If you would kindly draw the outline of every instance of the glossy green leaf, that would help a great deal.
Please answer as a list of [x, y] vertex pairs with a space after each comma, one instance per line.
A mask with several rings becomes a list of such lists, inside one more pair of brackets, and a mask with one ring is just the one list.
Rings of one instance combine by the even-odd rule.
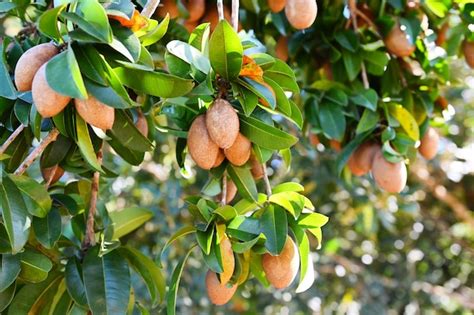
[[167, 32], [170, 19], [168, 13], [167, 15], [155, 28], [150, 31], [145, 35], [140, 37], [140, 40], [143, 46], [147, 47], [159, 41], [166, 33]]
[[328, 221], [330, 219], [326, 216], [322, 214], [318, 213], [308, 213], [310, 214], [305, 213], [300, 216], [298, 220], [298, 224], [299, 226], [312, 228], [313, 227], [321, 227], [325, 225]]
[[58, 18], [61, 12], [67, 7], [63, 4], [52, 9], [46, 11], [39, 17], [38, 22], [38, 27], [41, 32], [51, 38], [58, 41], [62, 38], [58, 26]]
[[0, 312], [2, 312], [9, 306], [13, 299], [16, 291], [16, 282], [14, 283], [12, 283], [9, 287], [4, 290], [0, 292]]
[[188, 41], [189, 44], [196, 48], [200, 51], [207, 55], [208, 50], [208, 46], [210, 31], [210, 23], [202, 23], [196, 27], [190, 35]]
[[81, 154], [87, 162], [94, 170], [98, 171], [102, 171], [101, 165], [99, 163], [90, 138], [89, 131], [87, 124], [77, 112], [76, 114], [76, 124], [77, 140], [77, 144], [80, 150]]
[[20, 259], [20, 255], [3, 254], [2, 257], [2, 263], [0, 271], [0, 292], [3, 292], [9, 288], [15, 281], [19, 274], [21, 270]]
[[130, 108], [132, 104], [128, 102], [119, 95], [112, 87], [100, 85], [87, 79], [84, 82], [88, 92], [91, 95], [101, 102], [111, 107], [119, 109]]
[[31, 178], [24, 176], [20, 176], [12, 174], [8, 174], [9, 178], [13, 181], [24, 197], [28, 212], [32, 215], [43, 218], [47, 215], [51, 208], [52, 201], [45, 186], [40, 184]]
[[184, 226], [174, 233], [167, 241], [163, 247], [160, 254], [158, 263], [161, 267], [161, 262], [163, 259], [164, 254], [167, 248], [175, 241], [180, 238], [185, 236], [196, 232], [196, 228], [192, 226]]
[[298, 140], [297, 138], [279, 129], [269, 125], [260, 120], [253, 117], [248, 117], [240, 116], [240, 131], [250, 140], [254, 143], [261, 147], [270, 149], [275, 150], [279, 150], [283, 149], [288, 148], [294, 145]]
[[367, 89], [369, 90], [363, 90], [356, 93], [356, 95], [352, 96], [351, 97], [352, 102], [353, 102], [358, 105], [365, 107], [375, 112], [377, 108], [378, 96], [376, 91], [372, 89]]
[[2, 82], [0, 85], [0, 96], [12, 100], [16, 99], [17, 95], [16, 90], [14, 86], [9, 73], [8, 70], [4, 52], [7, 44], [5, 40], [0, 44], [0, 82]]
[[284, 209], [278, 206], [269, 205], [264, 211], [260, 219], [261, 232], [265, 235], [266, 239], [265, 244], [265, 248], [273, 255], [278, 255], [282, 250], [288, 236], [288, 230], [287, 217]]
[[275, 59], [275, 63], [269, 68], [264, 72], [264, 79], [269, 78], [276, 82], [280, 86], [285, 90], [290, 91], [294, 93], [299, 93], [300, 91], [298, 84], [297, 84], [294, 72], [286, 63], [278, 59]]
[[108, 130], [107, 134], [118, 141], [124, 146], [131, 150], [142, 152], [150, 151], [152, 148], [152, 143], [144, 136], [141, 133], [134, 124], [133, 120], [129, 117], [125, 111], [117, 110], [115, 113], [115, 120], [112, 129]]
[[321, 104], [319, 110], [319, 120], [324, 133], [328, 138], [333, 139], [340, 141], [343, 139], [346, 128], [346, 120], [343, 111], [340, 106], [337, 105], [330, 102], [326, 102]]
[[273, 92], [269, 88], [269, 87], [261, 83], [251, 79], [247, 77], [241, 77], [237, 82], [244, 87], [252, 92], [260, 98], [259, 103], [265, 102], [267, 104], [263, 106], [267, 106], [269, 105], [271, 109], [275, 109], [277, 101]]
[[346, 50], [343, 50], [342, 53], [343, 61], [349, 80], [352, 81], [357, 77], [360, 72], [361, 68], [361, 61], [362, 63], [361, 56], [357, 53], [352, 53]]
[[234, 91], [237, 95], [236, 96], [240, 103], [243, 109], [246, 116], [250, 116], [256, 107], [258, 103], [258, 96], [254, 93], [248, 89], [242, 86], [235, 84], [234, 86], [233, 84]]
[[173, 40], [166, 45], [167, 51], [179, 58], [198, 70], [207, 75], [210, 72], [211, 66], [209, 59], [204, 55], [198, 49], [187, 43], [177, 40]]
[[224, 221], [228, 221], [232, 220], [236, 215], [237, 217], [237, 212], [235, 208], [229, 205], [227, 205], [219, 207], [212, 212], [217, 215], [223, 219]]
[[82, 267], [79, 261], [76, 257], [71, 257], [68, 261], [66, 265], [65, 272], [65, 276], [66, 286], [69, 293], [72, 299], [78, 304], [82, 306], [87, 307], [87, 301], [86, 294], [82, 272]]
[[227, 80], [235, 79], [239, 74], [242, 66], [243, 48], [240, 39], [235, 31], [229, 23], [225, 20], [221, 20], [212, 34], [209, 43], [210, 60], [213, 70]]
[[78, 3], [78, 9], [86, 22], [94, 28], [96, 34], [98, 34], [99, 38], [109, 43], [112, 41], [112, 31], [110, 27], [108, 19], [107, 14], [104, 8], [99, 2], [98, 0], [83, 0]]
[[304, 187], [300, 184], [295, 182], [285, 182], [287, 183], [282, 183], [272, 188], [272, 192], [275, 194], [285, 192], [302, 192], [304, 191]]
[[139, 40], [133, 31], [127, 28], [118, 28], [113, 30], [114, 34], [113, 41], [109, 44], [112, 48], [116, 50], [124, 56], [131, 62], [136, 63], [139, 59], [141, 51], [141, 45]]
[[255, 182], [249, 169], [244, 167], [240, 167], [230, 164], [227, 168], [230, 177], [237, 187], [239, 194], [244, 198], [250, 200], [258, 200], [258, 193]]
[[366, 108], [363, 113], [361, 119], [360, 119], [356, 129], [356, 134], [359, 134], [372, 129], [377, 126], [377, 125], [379, 121], [379, 114], [367, 108]]
[[33, 228], [37, 239], [44, 247], [49, 248], [53, 248], [59, 239], [61, 235], [61, 216], [57, 208], [52, 208], [45, 218], [34, 218], [33, 223]]
[[189, 251], [181, 259], [176, 266], [173, 272], [169, 283], [169, 287], [167, 295], [167, 315], [176, 315], [176, 305], [177, 293], [179, 286], [180, 281], [184, 266], [189, 256], [193, 250], [194, 246], [189, 249]]
[[297, 293], [305, 292], [311, 287], [315, 280], [314, 269], [313, 261], [310, 252], [310, 247], [309, 240], [306, 233], [304, 229], [303, 229], [298, 226], [291, 226], [295, 236], [297, 245], [300, 258], [300, 269], [299, 284], [296, 290]]
[[38, 252], [28, 249], [20, 254], [21, 270], [19, 277], [23, 280], [27, 282], [34, 283], [42, 282], [47, 278], [49, 273], [53, 266], [51, 260], [46, 256]]
[[109, 213], [110, 218], [113, 223], [114, 234], [113, 232], [113, 239], [118, 239], [128, 234], [141, 226], [153, 217], [153, 213], [149, 210], [144, 208], [134, 207], [129, 207], [131, 208], [126, 208], [119, 211], [114, 211]]

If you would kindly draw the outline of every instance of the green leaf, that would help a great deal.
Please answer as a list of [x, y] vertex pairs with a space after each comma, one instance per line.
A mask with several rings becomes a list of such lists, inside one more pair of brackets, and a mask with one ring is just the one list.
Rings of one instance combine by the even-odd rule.
[[242, 253], [246, 252], [252, 248], [262, 237], [260, 236], [255, 237], [255, 238], [248, 241], [242, 242], [233, 242], [232, 245], [232, 250], [237, 253]]
[[170, 19], [168, 13], [165, 18], [153, 29], [146, 34], [140, 37], [140, 40], [143, 46], [147, 47], [159, 41], [166, 33], [167, 32]]
[[169, 246], [175, 241], [180, 238], [185, 236], [196, 232], [196, 228], [192, 226], [184, 226], [174, 233], [167, 241], [163, 247], [160, 254], [158, 263], [161, 267], [161, 262], [163, 259], [164, 253]]
[[313, 261], [311, 257], [309, 240], [304, 230], [298, 226], [292, 226], [293, 231], [297, 242], [298, 250], [300, 258], [300, 277], [299, 284], [296, 290], [296, 292], [300, 293], [306, 291], [311, 287], [315, 280], [314, 269]]
[[279, 150], [283, 149], [288, 148], [294, 145], [298, 140], [297, 138], [279, 129], [269, 125], [253, 117], [247, 117], [240, 115], [240, 132], [246, 136], [252, 142], [256, 144], [261, 147], [273, 150]]
[[379, 121], [379, 114], [367, 108], [366, 108], [363, 113], [361, 119], [360, 119], [356, 129], [356, 134], [359, 134], [376, 127]]
[[227, 205], [219, 207], [213, 211], [213, 214], [215, 214], [222, 218], [225, 221], [229, 221], [233, 219], [233, 218], [237, 216], [237, 212], [235, 208], [229, 205]]
[[66, 4], [64, 4], [51, 9], [46, 11], [39, 17], [38, 22], [38, 28], [40, 32], [57, 41], [61, 41], [61, 35], [58, 26], [58, 18], [61, 12], [66, 8]]
[[269, 105], [271, 109], [275, 109], [276, 105], [276, 100], [275, 96], [269, 88], [261, 83], [251, 79], [247, 77], [241, 77], [238, 81], [238, 83], [258, 96], [261, 100], [259, 100], [260, 103], [265, 102]]
[[367, 72], [378, 76], [382, 76], [387, 65], [389, 61], [389, 56], [386, 52], [378, 51], [362, 51], [362, 55], [367, 69]]
[[269, 205], [264, 211], [260, 219], [261, 232], [265, 235], [266, 239], [265, 244], [265, 248], [273, 255], [278, 255], [282, 250], [288, 236], [288, 228], [287, 217], [284, 209], [278, 206]]
[[98, 34], [99, 38], [109, 43], [112, 41], [112, 31], [110, 27], [108, 19], [107, 14], [103, 6], [96, 0], [83, 0], [78, 3], [78, 8], [82, 16], [86, 22], [94, 28], [96, 34]]
[[343, 50], [342, 53], [343, 61], [349, 80], [352, 81], [357, 77], [361, 69], [361, 64], [362, 62], [360, 54], [352, 53], [346, 50]]
[[21, 265], [21, 271], [19, 277], [23, 280], [32, 283], [36, 283], [44, 281], [48, 276], [49, 271], [51, 270], [53, 266], [51, 260], [46, 256], [38, 252], [28, 249], [21, 253], [20, 259]]
[[208, 51], [208, 46], [210, 31], [210, 23], [202, 23], [196, 27], [190, 35], [188, 41], [188, 43], [202, 52], [206, 55], [207, 55]]
[[367, 108], [375, 112], [377, 108], [378, 96], [376, 91], [372, 89], [366, 89], [368, 90], [364, 90], [357, 92], [357, 94], [353, 96], [351, 96], [351, 100], [356, 104]]
[[304, 191], [304, 187], [300, 184], [295, 182], [287, 182], [278, 185], [272, 188], [272, 192], [275, 194], [283, 192], [302, 192]]
[[198, 70], [207, 75], [211, 69], [211, 65], [209, 59], [201, 53], [198, 49], [187, 43], [177, 40], [173, 40], [166, 45], [167, 50], [172, 54], [177, 57], [184, 61]]
[[230, 24], [225, 20], [221, 20], [215, 29], [211, 36], [209, 43], [210, 60], [213, 70], [224, 78], [230, 80], [235, 79], [239, 75], [242, 65], [243, 48], [239, 37]]
[[66, 265], [65, 272], [65, 277], [66, 285], [68, 292], [73, 300], [78, 304], [82, 306], [87, 307], [87, 301], [85, 288], [83, 278], [82, 271], [82, 267], [78, 259], [73, 256], [68, 261]]
[[348, 97], [346, 93], [345, 94], [343, 90], [333, 88], [328, 91], [327, 92], [324, 96], [326, 98], [336, 104], [342, 106], [347, 106], [348, 104]]
[[257, 279], [262, 285], [268, 288], [270, 284], [269, 283], [267, 279], [264, 271], [262, 267], [262, 257], [263, 255], [251, 252], [250, 267], [251, 272]]
[[274, 57], [265, 53], [255, 53], [248, 56], [251, 58], [264, 70], [266, 70], [270, 68], [275, 64], [276, 60]]
[[7, 64], [4, 51], [5, 51], [6, 45], [8, 45], [5, 39], [0, 45], [0, 82], [2, 82], [0, 85], [0, 96], [9, 99], [13, 100], [17, 98], [17, 93], [12, 81], [10, 75], [8, 71]]
[[227, 227], [226, 232], [231, 236], [239, 240], [245, 241], [249, 241], [257, 237], [260, 233], [260, 224], [259, 220], [251, 217], [247, 217], [244, 215], [239, 215], [232, 220]]
[[180, 281], [184, 266], [189, 256], [193, 250], [194, 246], [189, 249], [189, 251], [181, 259], [176, 266], [174, 270], [171, 278], [169, 284], [169, 288], [167, 296], [167, 315], [176, 315], [176, 305], [177, 293], [179, 286]]
[[86, 87], [89, 94], [93, 96], [101, 102], [111, 107], [119, 109], [129, 108], [132, 107], [131, 104], [121, 97], [112, 87], [100, 85], [87, 79], [84, 82]]
[[102, 172], [101, 166], [97, 159], [97, 157], [89, 135], [89, 130], [87, 124], [77, 112], [76, 115], [76, 120], [77, 144], [80, 150], [81, 154], [87, 162], [94, 170]]
[[9, 306], [13, 299], [16, 291], [16, 282], [14, 283], [12, 283], [9, 287], [4, 290], [0, 292], [0, 312], [2, 312]]
[[324, 133], [328, 138], [337, 140], [341, 142], [345, 134], [346, 126], [346, 120], [342, 108], [330, 102], [326, 102], [319, 105], [319, 120]]
[[61, 235], [61, 216], [57, 208], [53, 208], [48, 214], [45, 218], [34, 218], [33, 223], [33, 227], [37, 240], [45, 247], [50, 249], [54, 247], [56, 243], [59, 239]]
[[141, 45], [139, 40], [133, 31], [127, 28], [117, 28], [113, 30], [114, 36], [112, 42], [108, 45], [126, 57], [129, 61], [134, 63], [138, 62], [140, 55], [141, 49]]
[[150, 294], [152, 303], [152, 307], [156, 307], [160, 301], [164, 299], [165, 294], [166, 290], [166, 283], [161, 271], [155, 263], [146, 256], [139, 251], [135, 249], [128, 246], [123, 247], [119, 248], [119, 253], [128, 260], [131, 267], [141, 276], [147, 287]]
[[298, 225], [307, 228], [320, 227], [324, 226], [328, 221], [330, 219], [326, 216], [322, 214], [318, 213], [308, 213], [310, 214], [305, 213], [300, 216], [298, 220]]
[[42, 218], [46, 217], [52, 206], [52, 201], [45, 186], [40, 184], [34, 180], [26, 176], [20, 176], [12, 174], [8, 174], [9, 178], [13, 181], [24, 197], [28, 212], [32, 215]]
[[112, 315], [119, 314], [126, 314], [130, 296], [131, 285], [130, 278], [130, 271], [126, 261], [116, 250], [99, 257], [99, 248], [95, 247], [88, 250], [83, 263], [83, 273], [86, 295], [89, 306], [93, 314], [108, 314]]
[[150, 151], [153, 146], [151, 142], [137, 129], [131, 118], [127, 115], [125, 111], [117, 110], [115, 113], [115, 120], [112, 129], [108, 130], [107, 134], [121, 143], [125, 147], [131, 150], [142, 152]]
[[255, 182], [249, 169], [244, 167], [238, 167], [234, 165], [230, 164], [227, 168], [230, 177], [237, 187], [239, 194], [244, 198], [248, 200], [253, 200], [258, 201], [258, 193]]
[[296, 218], [298, 217], [305, 206], [305, 197], [297, 192], [289, 191], [285, 191], [287, 192], [275, 193], [270, 196], [269, 201], [275, 204], [279, 205], [285, 209]]
[[87, 99], [88, 95], [80, 72], [79, 66], [75, 57], [72, 47], [69, 46], [67, 50], [53, 57], [46, 65], [46, 79], [51, 88], [60, 94], [69, 96], [73, 98]]
[[275, 63], [269, 68], [264, 72], [264, 79], [269, 78], [276, 82], [280, 86], [285, 90], [291, 91], [298, 94], [300, 91], [298, 84], [297, 84], [294, 72], [290, 67], [290, 66], [281, 60], [275, 58]]
[[389, 109], [391, 117], [392, 116], [398, 121], [409, 137], [416, 141], [420, 140], [420, 134], [418, 125], [415, 119], [407, 109], [400, 105], [396, 104], [390, 104]]
[[248, 89], [240, 85], [234, 84], [233, 85], [234, 91], [234, 95], [237, 94], [236, 96], [240, 103], [243, 109], [246, 116], [250, 116], [256, 107], [258, 103], [258, 99], [257, 95]]
[[113, 240], [118, 239], [128, 234], [141, 226], [153, 217], [153, 212], [145, 208], [133, 207], [129, 207], [131, 208], [126, 208], [119, 211], [114, 211], [109, 213], [109, 216], [113, 223], [114, 232], [113, 235]]
[[5, 254], [1, 256], [2, 258], [2, 265], [0, 271], [0, 292], [3, 292], [9, 288], [15, 281], [19, 274], [21, 270], [20, 259], [20, 255], [15, 255]]

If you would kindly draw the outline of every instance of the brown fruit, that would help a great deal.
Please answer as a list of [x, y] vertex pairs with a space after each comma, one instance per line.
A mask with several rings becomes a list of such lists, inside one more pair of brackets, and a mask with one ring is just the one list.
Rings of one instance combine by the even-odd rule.
[[318, 135], [313, 133], [310, 133], [309, 136], [309, 140], [311, 145], [316, 146], [321, 143], [320, 142]]
[[[220, 244], [221, 255], [222, 259], [223, 271], [220, 275], [220, 282], [224, 285], [228, 283], [232, 276], [234, 272], [235, 266], [234, 254], [231, 243], [227, 236], [225, 236], [221, 239]], [[228, 183], [232, 183], [232, 181], [228, 181]], [[234, 195], [235, 197], [235, 192]]]
[[115, 117], [114, 108], [108, 106], [104, 104], [89, 94], [88, 100], [74, 99], [75, 108], [79, 114], [87, 123], [103, 130], [111, 129], [113, 125]]
[[474, 68], [474, 42], [470, 42], [465, 40], [463, 44], [463, 51], [465, 58], [467, 64], [468, 64], [470, 68]]
[[162, 0], [159, 7], [157, 11], [157, 15], [160, 17], [164, 18], [168, 13], [170, 17], [172, 19], [179, 17], [179, 10], [175, 0]]
[[185, 21], [183, 25], [187, 30], [189, 33], [193, 33], [191, 32], [199, 25], [195, 22]]
[[58, 165], [57, 165], [47, 168], [42, 168], [41, 171], [42, 176], [45, 182], [51, 185], [55, 184], [63, 175], [65, 170]]
[[437, 33], [437, 37], [435, 42], [437, 46], [443, 46], [443, 45], [446, 41], [447, 37], [447, 33], [449, 29], [449, 23], [447, 22], [445, 22], [438, 31]]
[[285, 14], [289, 22], [294, 28], [299, 29], [305, 29], [311, 26], [314, 22], [316, 18], [318, 10], [316, 0], [287, 0], [285, 8]]
[[407, 170], [404, 162], [392, 163], [388, 162], [383, 156], [382, 151], [378, 151], [375, 155], [374, 160], [372, 166], [372, 174], [378, 186], [382, 189], [390, 193], [398, 193], [402, 191], [406, 185], [407, 177]]
[[148, 125], [147, 121], [145, 117], [141, 111], [138, 112], [137, 120], [135, 124], [136, 127], [140, 132], [143, 136], [147, 137], [148, 135]]
[[250, 157], [251, 168], [251, 172], [254, 179], [257, 180], [263, 178], [264, 174], [263, 166], [254, 155]]
[[[209, 22], [210, 24], [210, 28], [211, 32], [214, 30], [217, 25], [219, 21], [218, 11], [217, 10], [216, 6], [212, 5], [210, 9], [209, 7], [208, 10], [202, 20], [204, 22]], [[224, 17], [227, 21], [231, 22], [231, 13], [229, 9], [225, 6], [224, 7]]]
[[[365, 16], [369, 21], [373, 21], [374, 20], [374, 16], [372, 12], [372, 11], [368, 5], [364, 3], [365, 4], [357, 4], [357, 8], [359, 12]], [[370, 26], [369, 22], [364, 18], [360, 17], [362, 16], [358, 14], [357, 17], [357, 24], [358, 28], [361, 28], [365, 27]]]
[[235, 293], [237, 288], [236, 284], [230, 286], [226, 284], [221, 284], [216, 274], [209, 270], [206, 275], [206, 279], [205, 280], [206, 284], [206, 288], [208, 296], [211, 302], [216, 305], [223, 305], [227, 303], [232, 297]]
[[218, 154], [214, 163], [212, 167], [213, 168], [217, 167], [221, 165], [225, 158], [225, 157], [224, 153], [222, 149], [219, 149]]
[[331, 139], [329, 143], [330, 146], [334, 151], [339, 152], [340, 152], [342, 148], [341, 143], [340, 141], [335, 140]]
[[275, 51], [276, 57], [284, 61], [287, 61], [289, 56], [288, 49], [288, 38], [284, 36], [280, 36], [280, 37], [277, 42], [275, 47]]
[[439, 140], [439, 135], [435, 129], [431, 127], [429, 127], [425, 133], [421, 140], [421, 144], [418, 150], [419, 150], [420, 154], [426, 159], [429, 160], [433, 159], [436, 155], [438, 150]]
[[288, 236], [281, 253], [275, 257], [268, 253], [264, 254], [262, 260], [262, 267], [268, 280], [275, 288], [280, 289], [288, 287], [294, 279], [298, 271], [300, 262], [298, 250], [293, 240]]
[[251, 153], [252, 145], [249, 139], [244, 136], [239, 132], [238, 135], [232, 146], [224, 150], [224, 153], [226, 157], [231, 163], [235, 165], [240, 166], [244, 164], [248, 161]]
[[371, 169], [375, 154], [380, 150], [380, 146], [374, 143], [366, 142], [361, 145], [354, 151], [349, 159], [348, 164], [350, 171], [356, 176], [361, 176], [367, 174]]
[[206, 7], [205, 4], [205, 0], [187, 0], [189, 1], [185, 1], [185, 6], [188, 11], [189, 15], [188, 19], [186, 20], [189, 22], [193, 22], [197, 24], [198, 20], [204, 15]]
[[208, 170], [212, 168], [217, 157], [219, 152], [219, 147], [212, 140], [209, 135], [206, 125], [205, 119], [205, 115], [199, 115], [193, 122], [189, 130], [187, 143], [189, 152], [191, 156], [195, 162], [200, 168]]
[[205, 117], [207, 129], [210, 137], [220, 148], [225, 149], [231, 147], [235, 141], [239, 133], [239, 119], [237, 113], [229, 102], [223, 99], [216, 99], [206, 113]]
[[268, 5], [270, 9], [273, 13], [277, 13], [283, 10], [285, 7], [287, 1], [285, 0], [268, 0]]
[[407, 57], [411, 55], [415, 50], [416, 46], [411, 44], [408, 38], [406, 33], [400, 29], [400, 25], [396, 24], [385, 38], [384, 42], [387, 49], [390, 53], [398, 57]]
[[[235, 197], [237, 192], [237, 188], [235, 184], [232, 180], [228, 179], [227, 181], [226, 190], [226, 204], [229, 204]], [[220, 201], [222, 200], [222, 195], [221, 193], [217, 196], [217, 200]]]
[[449, 104], [449, 102], [445, 97], [441, 96], [440, 96], [436, 99], [435, 104], [442, 108], [443, 110], [447, 108]]
[[54, 116], [58, 114], [67, 106], [71, 99], [69, 96], [62, 95], [53, 90], [49, 85], [46, 79], [46, 63], [39, 68], [34, 77], [32, 87], [32, 95], [33, 101], [38, 112], [42, 117], [46, 118]]
[[18, 91], [28, 91], [32, 89], [32, 83], [35, 75], [42, 65], [44, 64], [53, 57], [59, 52], [58, 48], [52, 43], [45, 43], [33, 47], [26, 51], [19, 59], [16, 65], [14, 74], [15, 78], [15, 83]]
[[322, 67], [324, 75], [327, 79], [331, 81], [333, 80], [333, 76], [332, 67], [330, 63], [331, 62], [325, 62]]

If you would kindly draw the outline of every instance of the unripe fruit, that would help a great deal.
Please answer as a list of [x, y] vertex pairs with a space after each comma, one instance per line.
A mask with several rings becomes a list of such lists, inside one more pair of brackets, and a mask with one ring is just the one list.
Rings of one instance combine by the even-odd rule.
[[465, 57], [466, 62], [469, 66], [470, 68], [474, 68], [474, 42], [470, 42], [465, 40], [463, 44], [463, 53]]
[[430, 127], [429, 127], [425, 133], [421, 140], [421, 144], [419, 148], [420, 153], [425, 159], [429, 160], [433, 159], [436, 155], [438, 150], [439, 140], [439, 136], [437, 132], [434, 128]]
[[224, 153], [226, 157], [231, 163], [235, 165], [240, 166], [244, 164], [248, 161], [251, 153], [252, 145], [249, 139], [244, 136], [239, 132], [238, 135], [232, 146], [224, 150]]
[[[220, 280], [221, 284], [227, 284], [232, 277], [235, 267], [234, 252], [233, 252], [231, 243], [227, 236], [225, 236], [221, 239], [220, 243], [221, 255], [222, 259], [223, 271], [220, 275]], [[231, 180], [229, 182], [233, 184]]]
[[114, 108], [108, 106], [104, 104], [91, 95], [90, 94], [87, 100], [75, 99], [74, 100], [75, 107], [80, 116], [88, 123], [94, 126], [103, 130], [111, 129], [113, 125], [115, 117]]
[[209, 299], [213, 304], [218, 305], [223, 305], [227, 303], [232, 297], [235, 293], [237, 288], [236, 284], [230, 286], [226, 284], [221, 284], [215, 273], [209, 270], [207, 273], [205, 281], [206, 283], [206, 288]]
[[211, 138], [220, 148], [225, 149], [231, 147], [235, 141], [239, 133], [239, 119], [236, 112], [229, 102], [223, 99], [216, 99], [206, 114], [206, 124], [209, 135]]
[[160, 17], [164, 18], [168, 13], [170, 17], [170, 19], [174, 19], [178, 17], [179, 17], [179, 10], [175, 0], [162, 0], [159, 7], [157, 11], [157, 15]]
[[382, 151], [378, 151], [375, 155], [374, 160], [372, 166], [372, 174], [378, 186], [382, 189], [390, 193], [398, 193], [402, 191], [406, 185], [407, 179], [407, 170], [404, 162], [391, 163], [386, 160], [383, 155]]
[[416, 46], [411, 44], [405, 32], [401, 30], [399, 25], [397, 23], [392, 29], [386, 37], [385, 36], [384, 42], [387, 49], [390, 53], [398, 57], [407, 57], [411, 55], [415, 50]]
[[206, 125], [205, 119], [205, 115], [199, 115], [193, 122], [189, 130], [187, 143], [189, 152], [191, 156], [195, 162], [199, 167], [203, 169], [208, 170], [212, 168], [217, 157], [219, 152], [219, 147], [212, 140], [209, 135]]
[[45, 182], [51, 185], [55, 184], [63, 175], [65, 170], [58, 165], [57, 165], [50, 167], [46, 168], [42, 168], [41, 171], [42, 176]]
[[15, 76], [15, 83], [18, 91], [28, 91], [32, 89], [32, 85], [33, 79], [40, 67], [53, 57], [59, 52], [58, 48], [52, 43], [44, 43], [31, 48], [24, 53], [19, 59], [16, 65], [14, 76]]
[[253, 156], [250, 157], [251, 167], [251, 172], [254, 179], [257, 180], [263, 178], [264, 174], [263, 165], [259, 162], [257, 158]]
[[278, 40], [275, 47], [275, 53], [277, 57], [278, 58], [284, 61], [287, 61], [289, 56], [288, 51], [288, 38], [284, 36], [281, 36]]
[[316, 18], [318, 10], [316, 0], [288, 0], [285, 9], [285, 14], [289, 22], [294, 28], [299, 29], [305, 29], [311, 26], [314, 22]]
[[348, 165], [352, 173], [356, 176], [361, 176], [366, 174], [370, 171], [376, 153], [380, 150], [380, 146], [374, 143], [366, 142], [359, 146], [352, 154], [348, 161]]
[[290, 237], [288, 237], [280, 254], [275, 257], [268, 253], [264, 254], [262, 260], [262, 267], [269, 282], [277, 289], [282, 289], [289, 286], [295, 278], [298, 271], [300, 262], [298, 250], [296, 245]]
[[220, 166], [225, 159], [225, 157], [224, 153], [222, 149], [219, 149], [218, 154], [214, 163], [212, 167], [213, 168]]
[[70, 97], [58, 93], [51, 88], [48, 83], [46, 77], [46, 68], [47, 62], [40, 67], [35, 76], [33, 80], [32, 89], [32, 96], [34, 104], [39, 114], [44, 118], [52, 117], [58, 114], [67, 106], [71, 99]]
[[268, 5], [270, 9], [273, 13], [277, 13], [283, 10], [285, 7], [287, 1], [285, 0], [268, 0]]
[[140, 111], [137, 116], [137, 120], [135, 124], [136, 127], [140, 132], [143, 136], [147, 137], [148, 135], [148, 124], [146, 119], [142, 112]]
[[205, 4], [205, 0], [189, 0], [185, 2], [186, 9], [188, 10], [189, 16], [187, 20], [189, 22], [193, 22], [197, 23], [200, 18], [204, 15], [206, 7]]

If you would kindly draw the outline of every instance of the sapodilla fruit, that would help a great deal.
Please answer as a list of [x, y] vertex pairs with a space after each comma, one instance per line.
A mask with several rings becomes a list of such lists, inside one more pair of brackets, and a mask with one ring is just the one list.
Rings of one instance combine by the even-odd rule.
[[305, 29], [311, 26], [314, 22], [316, 18], [318, 10], [316, 0], [287, 0], [285, 8], [285, 14], [290, 24], [296, 29]]
[[288, 236], [284, 246], [280, 254], [275, 257], [268, 253], [264, 254], [262, 260], [262, 266], [268, 281], [277, 289], [282, 289], [289, 286], [295, 278], [298, 271], [300, 262], [298, 250], [293, 240]]
[[188, 11], [189, 15], [187, 21], [196, 23], [201, 19], [205, 12], [206, 6], [205, 0], [187, 0], [189, 1], [185, 1], [185, 6]]
[[146, 119], [142, 112], [140, 111], [137, 116], [137, 120], [135, 124], [136, 127], [140, 132], [143, 136], [147, 137], [148, 135], [148, 124]]
[[288, 49], [288, 38], [284, 36], [281, 36], [278, 40], [275, 47], [275, 53], [276, 57], [284, 61], [287, 61], [289, 56]]
[[474, 68], [474, 40], [473, 42], [467, 41], [465, 40], [463, 43], [463, 52], [466, 62], [469, 66], [470, 68]]
[[257, 180], [263, 178], [264, 174], [263, 166], [254, 155], [250, 157], [251, 169], [251, 173], [254, 179]]
[[[237, 188], [235, 184], [232, 180], [227, 180], [226, 191], [226, 204], [230, 203], [235, 197], [237, 192]], [[222, 198], [222, 194], [219, 194], [217, 197], [217, 198], [220, 202]]]
[[34, 77], [32, 85], [32, 94], [33, 102], [39, 114], [44, 118], [52, 117], [58, 114], [67, 106], [71, 99], [70, 97], [61, 94], [53, 90], [49, 85], [46, 78], [46, 67], [47, 63], [44, 63], [39, 69]]
[[81, 117], [88, 123], [94, 126], [103, 130], [111, 129], [113, 125], [115, 118], [115, 113], [113, 108], [104, 104], [89, 94], [88, 99], [84, 100], [78, 99], [74, 99], [75, 108]]
[[206, 282], [206, 289], [209, 299], [213, 304], [218, 305], [223, 305], [230, 301], [230, 300], [235, 293], [237, 289], [237, 284], [230, 285], [226, 284], [221, 284], [216, 274], [210, 270], [206, 274], [205, 284]]
[[32, 85], [33, 79], [40, 67], [53, 57], [59, 52], [58, 48], [52, 43], [45, 43], [33, 47], [26, 51], [19, 59], [16, 65], [14, 75], [15, 79], [15, 83], [18, 91], [28, 91], [32, 89]]
[[222, 259], [223, 271], [220, 275], [220, 280], [221, 284], [227, 284], [231, 278], [234, 272], [235, 266], [234, 254], [231, 243], [227, 236], [225, 236], [221, 239], [220, 244], [221, 255]]
[[232, 146], [236, 139], [239, 133], [239, 119], [237, 113], [229, 102], [223, 99], [216, 99], [206, 113], [206, 125], [209, 135], [215, 144], [216, 143], [221, 149], [226, 149]]
[[365, 142], [356, 149], [351, 155], [348, 162], [348, 166], [352, 173], [356, 176], [362, 176], [368, 173], [371, 169], [374, 157], [376, 153], [380, 150], [380, 146], [374, 143]]
[[211, 169], [213, 166], [219, 153], [219, 148], [217, 144], [213, 142], [209, 134], [206, 126], [206, 122], [205, 115], [200, 115], [192, 123], [188, 133], [188, 141], [187, 139], [188, 150], [191, 156], [197, 165], [201, 168], [207, 170]]
[[406, 185], [407, 179], [407, 171], [406, 166], [403, 161], [395, 163], [388, 162], [384, 157], [382, 151], [378, 151], [375, 155], [374, 160], [372, 166], [372, 174], [378, 186], [382, 189], [390, 193], [398, 193], [402, 191]]
[[398, 57], [407, 57], [411, 55], [415, 51], [416, 47], [410, 43], [406, 33], [401, 29], [399, 24], [396, 24], [385, 38], [384, 42], [387, 49], [390, 53]]
[[431, 127], [429, 127], [425, 133], [421, 140], [421, 144], [419, 148], [419, 152], [425, 159], [429, 160], [433, 159], [436, 155], [438, 150], [439, 140], [439, 135], [435, 129]]
[[233, 164], [237, 166], [241, 166], [247, 162], [249, 158], [251, 153], [252, 145], [249, 139], [244, 136], [239, 132], [237, 137], [231, 147], [224, 149], [224, 153], [227, 159]]
[[42, 168], [41, 171], [42, 176], [45, 182], [50, 184], [51, 185], [55, 184], [63, 175], [65, 170], [58, 165], [57, 165], [50, 167], [46, 168]]
[[170, 17], [172, 19], [179, 17], [179, 10], [175, 0], [162, 0], [159, 7], [157, 11], [157, 15], [160, 17], [165, 17], [167, 13]]
[[220, 166], [225, 159], [225, 157], [224, 153], [222, 149], [219, 149], [219, 151], [215, 161], [212, 167], [213, 168]]
[[268, 5], [270, 9], [273, 13], [277, 13], [283, 10], [285, 7], [287, 1], [285, 0], [268, 0]]

